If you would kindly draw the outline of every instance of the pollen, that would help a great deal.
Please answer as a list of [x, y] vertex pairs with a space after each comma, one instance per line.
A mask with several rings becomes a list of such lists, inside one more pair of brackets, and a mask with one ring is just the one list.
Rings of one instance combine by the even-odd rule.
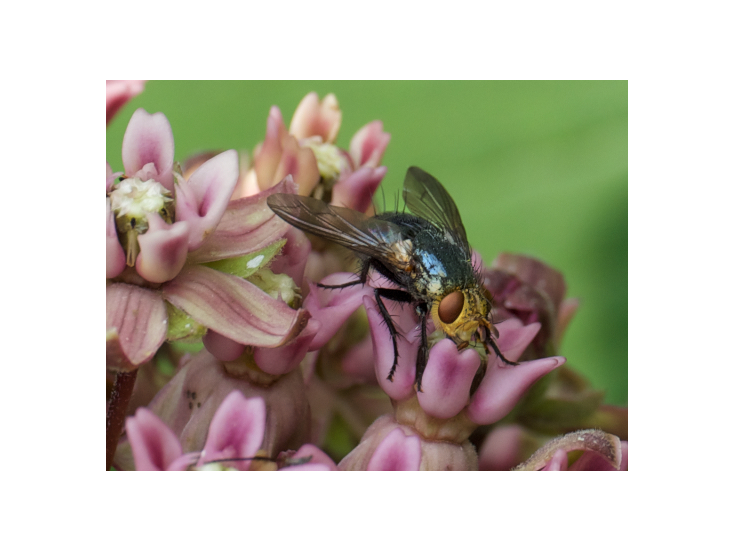
[[324, 181], [331, 182], [338, 180], [341, 174], [348, 166], [348, 161], [341, 152], [335, 145], [327, 143], [323, 143], [319, 137], [314, 137], [304, 140], [303, 144], [311, 148], [315, 155], [320, 175]]

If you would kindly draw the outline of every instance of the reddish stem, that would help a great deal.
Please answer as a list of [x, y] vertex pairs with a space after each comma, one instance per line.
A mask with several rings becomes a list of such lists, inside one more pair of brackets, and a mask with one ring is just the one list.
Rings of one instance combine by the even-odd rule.
[[137, 374], [137, 369], [129, 372], [117, 372], [107, 414], [106, 445], [106, 467], [108, 471], [111, 466], [119, 439], [121, 435], [127, 410], [132, 394]]

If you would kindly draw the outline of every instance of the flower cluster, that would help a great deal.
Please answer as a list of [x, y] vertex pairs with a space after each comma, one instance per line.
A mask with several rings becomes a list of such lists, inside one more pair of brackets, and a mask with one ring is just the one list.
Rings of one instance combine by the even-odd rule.
[[[287, 130], [278, 107], [270, 108], [264, 138], [249, 158], [232, 150], [176, 161], [172, 128], [164, 115], [139, 109], [131, 116], [122, 144], [122, 172], [106, 166], [107, 326], [107, 461], [118, 470], [614, 470], [627, 469], [626, 409], [602, 405], [602, 398], [556, 354], [563, 333], [579, 303], [566, 297], [563, 275], [539, 261], [525, 256], [503, 254], [490, 267], [474, 256], [487, 296], [492, 296], [497, 348], [509, 363], [479, 347], [459, 347], [430, 320], [422, 325], [413, 307], [396, 301], [377, 302], [374, 289], [396, 286], [374, 270], [364, 285], [350, 285], [357, 265], [333, 243], [309, 236], [275, 216], [266, 203], [274, 193], [300, 194], [371, 216], [372, 196], [387, 172], [381, 162], [390, 138], [380, 121], [369, 122], [352, 137], [347, 150], [336, 146], [342, 115], [335, 96], [310, 93], [300, 103]], [[108, 82], [108, 122], [123, 103], [142, 90], [141, 81]], [[416, 366], [424, 330], [430, 347], [420, 390], [416, 384]], [[396, 351], [384, 307], [397, 329], [397, 368], [388, 380]], [[334, 431], [340, 431], [349, 448], [335, 444]]]

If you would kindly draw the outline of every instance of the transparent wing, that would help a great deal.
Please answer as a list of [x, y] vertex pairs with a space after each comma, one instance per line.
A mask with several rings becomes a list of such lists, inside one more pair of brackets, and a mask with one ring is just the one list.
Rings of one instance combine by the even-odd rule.
[[439, 229], [446, 230], [455, 237], [457, 244], [469, 251], [469, 246], [465, 230], [458, 210], [454, 202], [446, 190], [434, 177], [417, 167], [413, 166], [408, 169], [403, 187], [403, 198], [409, 210], [416, 216], [426, 219]]
[[395, 253], [390, 245], [403, 239], [400, 227], [388, 221], [372, 218], [351, 209], [329, 205], [317, 199], [290, 194], [273, 194], [267, 198], [268, 205], [277, 215], [290, 224], [302, 230], [322, 237], [366, 256], [388, 259]]

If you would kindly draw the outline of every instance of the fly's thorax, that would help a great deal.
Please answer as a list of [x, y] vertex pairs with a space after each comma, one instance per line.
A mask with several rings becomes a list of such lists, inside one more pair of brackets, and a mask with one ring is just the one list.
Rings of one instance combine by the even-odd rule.
[[456, 341], [470, 342], [480, 325], [486, 325], [490, 310], [490, 305], [480, 287], [466, 287], [452, 290], [433, 302], [431, 313], [435, 326], [443, 331], [449, 337]]

